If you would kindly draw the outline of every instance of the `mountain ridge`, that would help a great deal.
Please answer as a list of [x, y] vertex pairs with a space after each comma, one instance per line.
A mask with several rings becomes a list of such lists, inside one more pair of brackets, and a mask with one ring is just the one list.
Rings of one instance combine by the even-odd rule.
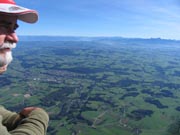
[[178, 45], [180, 44], [180, 40], [165, 39], [159, 38], [133, 38], [115, 37], [95, 37], [71, 36], [39, 36], [28, 36], [20, 35], [19, 37], [19, 41], [44, 41], [42, 42], [51, 41], [82, 41], [93, 42], [110, 43], [114, 43], [137, 44], [142, 44], [140, 45], [147, 44], [169, 44], [169, 45], [173, 44]]

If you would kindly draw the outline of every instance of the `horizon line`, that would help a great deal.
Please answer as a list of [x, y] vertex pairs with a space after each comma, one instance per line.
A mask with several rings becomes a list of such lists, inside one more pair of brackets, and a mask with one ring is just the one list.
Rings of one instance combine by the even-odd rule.
[[130, 37], [116, 36], [79, 36], [65, 35], [17, 35], [20, 36], [26, 36], [33, 37], [31, 36], [37, 37], [41, 37], [39, 36], [44, 37], [66, 37], [81, 38], [119, 38], [134, 39], [154, 39], [167, 40], [171, 40], [180, 41], [180, 39], [174, 39], [168, 38], [154, 37]]

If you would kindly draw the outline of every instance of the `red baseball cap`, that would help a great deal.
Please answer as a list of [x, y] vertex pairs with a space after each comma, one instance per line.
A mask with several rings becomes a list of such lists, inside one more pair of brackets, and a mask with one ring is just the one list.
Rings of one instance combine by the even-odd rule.
[[14, 15], [18, 16], [18, 19], [25, 22], [30, 23], [35, 23], [38, 19], [38, 15], [37, 11], [26, 8], [16, 5], [17, 4], [13, 1], [15, 0], [0, 0], [0, 14], [3, 14]]

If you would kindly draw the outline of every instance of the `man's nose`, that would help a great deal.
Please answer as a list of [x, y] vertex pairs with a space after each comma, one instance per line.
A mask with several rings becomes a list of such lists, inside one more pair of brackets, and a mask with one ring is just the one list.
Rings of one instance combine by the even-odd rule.
[[13, 43], [17, 43], [19, 40], [17, 34], [14, 32], [7, 34], [6, 37], [5, 41], [8, 41]]

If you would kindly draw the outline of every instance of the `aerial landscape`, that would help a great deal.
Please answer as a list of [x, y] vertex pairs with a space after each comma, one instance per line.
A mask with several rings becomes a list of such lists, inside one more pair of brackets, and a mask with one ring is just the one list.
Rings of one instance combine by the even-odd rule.
[[14, 59], [7, 72], [0, 76], [0, 84], [1, 88], [0, 99], [1, 104], [12, 111], [19, 111], [26, 106], [38, 106], [43, 108], [49, 113], [50, 119], [48, 130], [48, 135], [180, 135], [180, 45], [180, 41], [176, 40], [168, 40], [157, 38], [148, 39], [132, 38], [108, 37], [44, 37], [38, 37], [21, 37], [17, 47], [13, 51]]

